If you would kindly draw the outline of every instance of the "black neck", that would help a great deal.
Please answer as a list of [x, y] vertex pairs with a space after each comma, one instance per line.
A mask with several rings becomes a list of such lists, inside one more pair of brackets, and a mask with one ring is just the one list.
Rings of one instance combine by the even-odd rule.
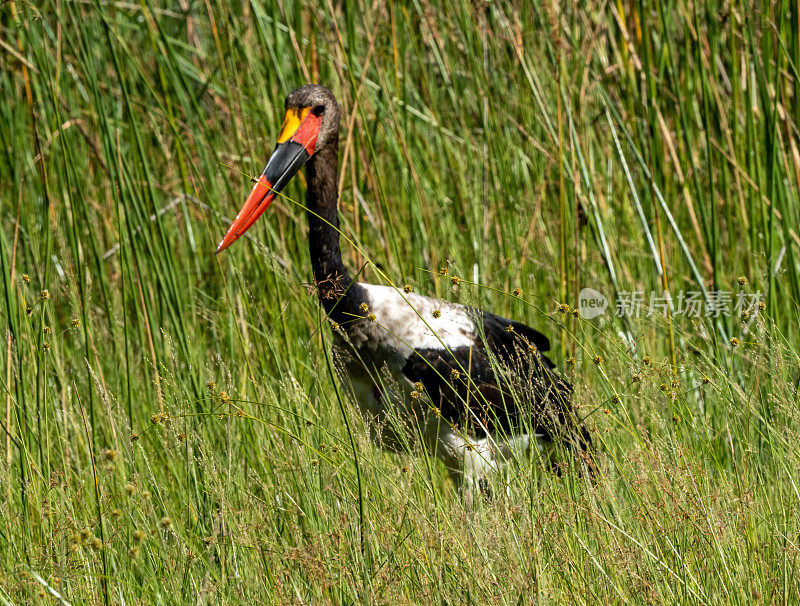
[[360, 288], [352, 280], [342, 260], [340, 245], [338, 206], [338, 185], [337, 178], [338, 156], [338, 138], [315, 153], [306, 164], [307, 188], [306, 204], [309, 227], [309, 243], [312, 266], [320, 300], [326, 311], [334, 321], [341, 322], [352, 319], [353, 314], [362, 315], [357, 308], [365, 300]]

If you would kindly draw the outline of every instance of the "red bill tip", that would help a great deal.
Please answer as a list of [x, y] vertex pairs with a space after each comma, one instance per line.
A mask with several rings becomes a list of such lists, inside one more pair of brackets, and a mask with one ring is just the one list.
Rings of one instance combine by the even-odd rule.
[[228, 231], [218, 246], [215, 254], [218, 254], [227, 248], [241, 236], [261, 215], [271, 203], [275, 197], [275, 193], [271, 191], [272, 185], [263, 174], [262, 174], [254, 186], [243, 206], [232, 223]]

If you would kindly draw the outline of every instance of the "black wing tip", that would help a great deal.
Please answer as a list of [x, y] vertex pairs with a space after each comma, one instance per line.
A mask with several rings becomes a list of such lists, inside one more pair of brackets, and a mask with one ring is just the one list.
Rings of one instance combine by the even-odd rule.
[[497, 338], [507, 338], [506, 335], [513, 339], [516, 336], [524, 338], [530, 345], [534, 345], [538, 350], [543, 352], [550, 351], [551, 345], [548, 337], [524, 323], [509, 319], [483, 310], [473, 309], [474, 320], [481, 324], [487, 336], [493, 336]]

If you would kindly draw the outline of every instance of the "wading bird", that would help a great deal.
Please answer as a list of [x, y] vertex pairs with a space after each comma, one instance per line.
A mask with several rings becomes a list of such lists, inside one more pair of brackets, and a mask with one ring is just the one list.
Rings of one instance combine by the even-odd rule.
[[589, 440], [585, 428], [577, 422], [569, 385], [555, 374], [553, 363], [542, 353], [550, 349], [547, 337], [524, 324], [486, 312], [416, 294], [406, 289], [354, 282], [341, 259], [337, 180], [340, 110], [334, 95], [324, 86], [308, 85], [292, 91], [286, 99], [283, 125], [275, 150], [216, 252], [221, 252], [248, 230], [302, 166], [306, 167], [310, 256], [319, 299], [333, 328], [336, 365], [347, 378], [377, 445], [392, 451], [404, 451], [418, 442], [444, 462], [456, 486], [488, 488], [485, 478], [499, 469], [515, 450], [537, 449], [550, 462], [555, 443], [566, 443], [572, 452], [586, 451]]

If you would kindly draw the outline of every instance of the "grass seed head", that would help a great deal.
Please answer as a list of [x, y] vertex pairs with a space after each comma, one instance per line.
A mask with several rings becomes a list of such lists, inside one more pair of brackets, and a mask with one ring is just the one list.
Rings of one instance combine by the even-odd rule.
[[162, 529], [167, 530], [169, 530], [172, 526], [172, 522], [170, 518], [166, 516], [162, 517], [159, 523]]
[[404, 291], [405, 293], [409, 293], [413, 292], [413, 286], [406, 284], [404, 287]]
[[732, 348], [735, 348], [739, 346], [740, 342], [738, 338], [736, 337], [732, 337], [730, 340], [730, 344]]
[[29, 274], [25, 273], [26, 274], [22, 274], [22, 280], [26, 283], [30, 283], [31, 279]]
[[49, 300], [51, 297], [49, 290], [45, 289], [44, 289], [40, 291], [40, 295], [41, 299], [45, 300]]
[[441, 317], [441, 312], [439, 309], [435, 309], [432, 313], [433, 318], [435, 318], [437, 319]]
[[742, 275], [737, 278], [737, 281], [738, 285], [742, 286], [746, 286], [748, 283], [748, 281], [746, 277]]
[[517, 297], [521, 296], [522, 292], [520, 288], [516, 288], [515, 290], [514, 288], [513, 294], [516, 298]]

